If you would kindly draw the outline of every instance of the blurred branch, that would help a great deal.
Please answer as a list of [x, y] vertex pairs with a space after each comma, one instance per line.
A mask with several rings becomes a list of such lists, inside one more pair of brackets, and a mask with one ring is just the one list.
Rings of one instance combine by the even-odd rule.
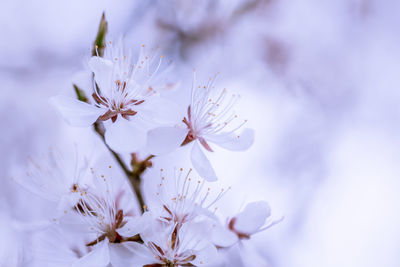
[[223, 35], [239, 20], [246, 15], [250, 13], [265, 9], [265, 8], [276, 0], [247, 0], [236, 8], [233, 13], [227, 16], [215, 11], [213, 7], [208, 10], [208, 17], [205, 19], [195, 27], [189, 30], [184, 30], [180, 24], [175, 21], [169, 21], [162, 18], [157, 20], [157, 26], [161, 29], [166, 31], [175, 33], [176, 37], [175, 41], [177, 41], [181, 44], [180, 51], [183, 58], [185, 58], [185, 50], [189, 49], [195, 45], [214, 38], [219, 35]]

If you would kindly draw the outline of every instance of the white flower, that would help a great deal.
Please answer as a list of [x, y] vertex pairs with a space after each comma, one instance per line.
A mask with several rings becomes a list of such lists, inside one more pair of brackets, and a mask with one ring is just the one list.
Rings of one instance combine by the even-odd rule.
[[147, 133], [149, 129], [173, 123], [179, 120], [179, 113], [174, 103], [163, 99], [159, 95], [159, 91], [168, 86], [162, 78], [162, 74], [158, 73], [162, 62], [161, 56], [157, 61], [156, 56], [146, 55], [143, 47], [135, 65], [129, 52], [125, 52], [121, 40], [114, 45], [111, 41], [106, 47], [104, 57], [93, 56], [89, 61], [90, 70], [94, 73], [94, 80], [93, 91], [89, 93], [90, 103], [83, 102], [71, 97], [61, 96], [52, 97], [50, 101], [66, 120], [73, 126], [89, 126], [98, 120], [104, 121], [106, 130], [105, 137], [107, 143], [110, 147], [119, 152], [134, 152], [144, 147], [147, 141]]
[[87, 161], [80, 167], [78, 155], [73, 162], [64, 159], [60, 152], [53, 149], [51, 149], [47, 155], [38, 163], [34, 159], [30, 158], [29, 169], [26, 173], [26, 176], [19, 175], [14, 178], [21, 186], [33, 193], [52, 203], [56, 206], [54, 213], [50, 214], [48, 219], [55, 222], [56, 221], [76, 204], [78, 200], [77, 187], [85, 188], [90, 181], [91, 176]]
[[115, 195], [107, 179], [103, 175], [94, 180], [94, 186], [86, 190], [77, 189], [80, 193], [80, 198], [78, 203], [76, 204], [75, 209], [84, 223], [88, 228], [90, 232], [94, 234], [96, 238], [85, 245], [92, 248], [91, 252], [79, 259], [73, 266], [97, 266], [94, 262], [98, 262], [98, 266], [107, 266], [110, 262], [114, 266], [124, 266], [130, 259], [123, 253], [127, 253], [127, 245], [138, 238], [134, 237], [143, 229], [143, 224], [140, 216], [135, 216], [131, 210], [125, 210], [120, 204], [120, 199], [121, 195]]
[[149, 209], [155, 214], [163, 221], [181, 226], [182, 224], [196, 220], [198, 218], [210, 218], [214, 220], [216, 219], [214, 213], [217, 208], [210, 210], [218, 200], [220, 200], [228, 190], [221, 189], [221, 191], [215, 196], [211, 196], [211, 188], [207, 186], [207, 182], [202, 179], [196, 179], [192, 177], [192, 168], [186, 174], [182, 168], [178, 170], [174, 169], [174, 175], [166, 175], [165, 171], [161, 168], [161, 180], [157, 185], [157, 190], [154, 197], [152, 197], [153, 203], [149, 203]]
[[195, 223], [191, 222], [186, 223], [181, 227], [175, 224], [166, 224], [156, 219], [150, 219], [146, 230], [140, 233], [140, 235], [144, 243], [142, 244], [131, 242], [130, 247], [135, 256], [134, 257], [135, 266], [163, 266], [167, 267], [190, 266], [202, 266], [210, 263], [217, 258], [217, 249], [209, 240], [207, 234], [210, 230], [210, 224], [203, 222], [199, 222]]
[[229, 220], [228, 225], [228, 229], [221, 226], [219, 227], [215, 227], [213, 233], [213, 239], [215, 244], [224, 247], [231, 246], [239, 240], [245, 239], [249, 239], [252, 235], [268, 229], [283, 220], [283, 218], [275, 221], [270, 218], [271, 214], [270, 208], [267, 202], [263, 201], [258, 201], [247, 204], [243, 211], [238, 214]]
[[202, 150], [214, 152], [209, 143], [213, 143], [223, 148], [234, 151], [239, 151], [248, 149], [252, 145], [254, 138], [254, 130], [246, 128], [241, 133], [237, 133], [240, 128], [246, 123], [246, 120], [240, 120], [232, 109], [239, 98], [239, 95], [229, 95], [226, 89], [215, 91], [214, 86], [215, 76], [214, 79], [210, 79], [206, 85], [202, 86], [195, 86], [195, 78], [193, 81], [191, 97], [191, 103], [187, 110], [187, 117], [183, 118], [184, 127], [173, 127], [175, 128], [162, 127], [151, 130], [149, 133], [150, 138], [148, 148], [151, 153], [158, 154], [168, 152], [167, 149], [172, 150], [181, 145], [192, 143], [191, 158], [192, 163], [197, 172], [205, 179], [209, 181], [216, 181], [217, 177], [211, 164]]

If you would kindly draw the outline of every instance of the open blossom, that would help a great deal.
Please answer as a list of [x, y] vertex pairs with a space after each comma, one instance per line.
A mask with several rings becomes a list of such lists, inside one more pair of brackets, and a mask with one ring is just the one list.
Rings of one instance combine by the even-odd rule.
[[174, 169], [174, 175], [167, 175], [163, 169], [161, 169], [161, 180], [157, 185], [157, 190], [155, 196], [152, 196], [153, 200], [153, 205], [149, 205], [149, 209], [165, 222], [175, 224], [180, 226], [187, 222], [198, 221], [197, 219], [216, 219], [214, 213], [216, 209], [214, 206], [217, 201], [221, 199], [228, 190], [221, 189], [216, 196], [212, 196], [211, 188], [207, 186], [207, 182], [202, 179], [195, 179], [192, 175], [192, 168], [187, 173], [182, 169]]
[[168, 86], [160, 70], [162, 59], [146, 54], [143, 46], [135, 64], [130, 53], [125, 51], [121, 40], [115, 44], [109, 42], [105, 49], [104, 57], [94, 56], [88, 62], [89, 68], [93, 72], [95, 82], [92, 91], [88, 93], [89, 97], [88, 103], [70, 97], [62, 96], [53, 97], [50, 101], [61, 114], [67, 122], [74, 126], [89, 126], [98, 120], [104, 121], [106, 130], [105, 137], [107, 144], [116, 151], [123, 152], [136, 152], [147, 144], [147, 133], [149, 129], [165, 125], [170, 125], [178, 121], [178, 113], [175, 103], [161, 98], [159, 91]]
[[56, 208], [48, 220], [55, 221], [74, 206], [77, 202], [79, 197], [76, 190], [76, 187], [86, 188], [91, 179], [90, 170], [86, 162], [81, 167], [78, 163], [78, 157], [72, 162], [66, 160], [59, 151], [52, 149], [43, 159], [37, 162], [35, 159], [30, 158], [28, 171], [26, 172], [26, 176], [17, 176], [15, 179], [20, 185], [36, 195], [55, 204]]
[[140, 232], [143, 227], [141, 217], [127, 207], [121, 206], [121, 194], [114, 195], [112, 188], [106, 178], [103, 175], [94, 180], [94, 185], [86, 190], [81, 190], [77, 187], [80, 197], [78, 202], [75, 206], [76, 211], [83, 223], [83, 227], [87, 227], [89, 233], [93, 233], [96, 238], [85, 245], [91, 249], [91, 252], [79, 259], [74, 266], [106, 266], [110, 263], [114, 266], [125, 266], [127, 259], [119, 255], [126, 252], [127, 248], [127, 244], [137, 239], [136, 235]]
[[191, 162], [198, 173], [205, 179], [211, 181], [218, 180], [214, 170], [202, 149], [204, 149], [209, 152], [214, 152], [210, 143], [215, 144], [223, 148], [234, 151], [239, 151], [248, 149], [252, 145], [254, 138], [254, 130], [245, 127], [239, 134], [238, 132], [245, 124], [247, 120], [240, 120], [233, 110], [239, 96], [234, 94], [230, 95], [226, 89], [216, 90], [214, 87], [215, 78], [209, 80], [207, 84], [203, 86], [195, 84], [195, 78], [193, 82], [191, 96], [191, 102], [187, 109], [187, 116], [183, 118], [184, 127], [175, 127], [175, 131], [170, 130], [169, 134], [165, 134], [166, 128], [157, 128], [150, 131], [149, 136], [160, 136], [159, 140], [151, 139], [152, 143], [149, 149], [153, 154], [158, 154], [165, 148], [164, 144], [174, 150], [173, 145], [181, 145], [192, 144], [191, 155]]
[[271, 210], [267, 202], [262, 201], [248, 203], [242, 212], [238, 214], [229, 220], [227, 228], [223, 227], [218, 227], [214, 228], [213, 235], [216, 244], [223, 247], [230, 246], [237, 242], [239, 240], [245, 239], [249, 239], [252, 235], [268, 229], [274, 225], [280, 222], [283, 218], [275, 221], [271, 219]]
[[140, 235], [144, 244], [135, 243], [131, 243], [130, 247], [134, 254], [134, 266], [143, 266], [148, 267], [152, 266], [167, 267], [190, 266], [201, 266], [209, 264], [217, 258], [217, 249], [210, 241], [207, 234], [210, 230], [210, 224], [203, 222], [192, 222], [186, 223], [181, 227], [175, 224], [166, 224], [160, 221], [156, 217], [149, 221], [148, 226], [145, 231], [141, 232]]

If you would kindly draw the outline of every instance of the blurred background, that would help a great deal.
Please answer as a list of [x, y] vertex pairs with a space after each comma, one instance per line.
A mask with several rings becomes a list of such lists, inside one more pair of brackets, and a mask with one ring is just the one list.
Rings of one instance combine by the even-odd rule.
[[[108, 20], [110, 37], [124, 36], [128, 47], [135, 49], [142, 43], [159, 49], [175, 66], [174, 74], [180, 78], [182, 91], [189, 92], [194, 67], [203, 80], [221, 71], [217, 85], [242, 94], [242, 99], [236, 109], [239, 116], [249, 119], [249, 125], [256, 130], [256, 141], [249, 151], [237, 153], [217, 149], [210, 157], [223, 186], [233, 186], [219, 207], [229, 215], [236, 213], [245, 201], [268, 200], [275, 217], [285, 216], [284, 222], [253, 237], [251, 250], [258, 252], [274, 267], [400, 266], [400, 163], [400, 34], [399, 1], [357, 0], [241, 0], [95, 1], [7, 0], [2, 2], [0, 13], [1, 40], [0, 45], [0, 119], [1, 123], [0, 146], [0, 258], [8, 260], [0, 266], [23, 266], [24, 244], [29, 236], [14, 230], [15, 221], [28, 221], [40, 218], [45, 211], [39, 198], [25, 191], [12, 180], [13, 176], [26, 167], [27, 157], [45, 153], [50, 146], [62, 147], [78, 142], [82, 151], [92, 151], [102, 143], [91, 130], [70, 127], [58, 117], [48, 104], [48, 97], [60, 94], [73, 95], [72, 82], [85, 65], [103, 10]], [[172, 164], [170, 159], [159, 158], [155, 164]], [[254, 266], [249, 258], [247, 266]]]

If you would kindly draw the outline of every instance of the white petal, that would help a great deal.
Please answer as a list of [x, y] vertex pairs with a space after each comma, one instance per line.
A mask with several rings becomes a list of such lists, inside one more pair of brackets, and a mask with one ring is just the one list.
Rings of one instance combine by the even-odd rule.
[[162, 98], [157, 96], [153, 96], [153, 97], [146, 99], [145, 102], [137, 106], [138, 115], [145, 120], [152, 122], [156, 124], [162, 124], [166, 125], [171, 124], [175, 124], [181, 122], [184, 116], [183, 110], [174, 102]]
[[195, 141], [192, 148], [191, 155], [191, 161], [194, 167], [201, 177], [208, 181], [216, 181], [217, 177], [214, 170], [209, 161], [201, 149], [197, 141]]
[[130, 217], [125, 225], [121, 228], [117, 229], [117, 231], [121, 236], [126, 237], [130, 237], [135, 235], [142, 231], [145, 228], [144, 221], [141, 216], [138, 216], [134, 217]]
[[239, 135], [234, 133], [222, 133], [217, 135], [205, 137], [207, 141], [213, 142], [219, 146], [229, 150], [236, 151], [241, 151], [246, 150], [253, 144], [254, 140], [254, 131], [253, 129], [245, 128]]
[[165, 237], [165, 233], [170, 234], [169, 229], [169, 227], [165, 227], [161, 222], [156, 215], [151, 212], [147, 211], [142, 216], [143, 223], [146, 227], [140, 232], [140, 235], [144, 243], [146, 244], [149, 242], [161, 243], [159, 241], [164, 239]]
[[132, 253], [131, 257], [134, 264], [128, 266], [138, 267], [142, 267], [143, 265], [150, 264], [158, 263], [157, 259], [156, 259], [154, 254], [144, 245], [140, 244], [136, 242], [126, 242], [125, 244], [125, 248], [131, 251]]
[[253, 202], [246, 205], [245, 209], [236, 216], [236, 221], [234, 225], [234, 228], [241, 233], [252, 234], [256, 232], [264, 225], [266, 220], [271, 214], [270, 208], [267, 202], [263, 201]]
[[80, 127], [89, 126], [97, 120], [99, 116], [103, 115], [106, 111], [105, 109], [99, 108], [79, 100], [75, 99], [71, 97], [61, 96], [56, 96], [49, 99], [50, 104], [56, 108], [56, 109], [67, 122], [71, 125]]
[[212, 244], [210, 243], [202, 249], [198, 251], [196, 251], [196, 258], [192, 261], [190, 262], [195, 266], [201, 266], [211, 264], [218, 259], [218, 253], [216, 247]]
[[188, 132], [188, 130], [184, 128], [176, 127], [160, 127], [153, 129], [148, 132], [148, 136], [146, 150], [149, 154], [158, 155], [166, 154], [175, 150], [181, 145], [185, 138]]
[[103, 267], [107, 266], [110, 262], [109, 247], [109, 243], [107, 239], [106, 239], [94, 247], [92, 251], [81, 258], [76, 262], [72, 264], [72, 267]]
[[[71, 267], [71, 264], [75, 262], [79, 259], [77, 255], [73, 252], [69, 246], [68, 242], [66, 242], [65, 237], [60, 230], [62, 230], [58, 227], [51, 227], [47, 231], [35, 234], [35, 236], [32, 240], [32, 243], [29, 249], [30, 254], [34, 255], [32, 265], [24, 261], [25, 264], [20, 264], [0, 265], [1, 266], [32, 266], [49, 267], [53, 266], [62, 267]], [[16, 249], [12, 245], [10, 248]], [[1, 263], [4, 264], [4, 262], [0, 260]], [[25, 253], [29, 251], [24, 250]], [[3, 240], [4, 236], [3, 234], [2, 238]], [[7, 232], [5, 230], [5, 235]], [[6, 236], [6, 240], [7, 240], [7, 234]]]
[[110, 250], [110, 263], [111, 263], [113, 267], [123, 267], [127, 266], [134, 267], [132, 266], [142, 267], [143, 265], [144, 264], [137, 263], [134, 257], [132, 257], [134, 254], [132, 250], [133, 249], [129, 247], [129, 243], [134, 243], [132, 242], [122, 242], [124, 243], [109, 244]]
[[[78, 200], [77, 198], [75, 199], [74, 197], [75, 195], [73, 193], [69, 193], [61, 196], [57, 206], [57, 212], [65, 213], [63, 212], [72, 208], [73, 208]], [[80, 197], [78, 196], [77, 196], [75, 197]], [[75, 201], [73, 200], [77, 200]]]
[[214, 244], [220, 247], [229, 247], [235, 244], [238, 240], [238, 236], [234, 233], [225, 227], [222, 227], [224, 226], [217, 224], [213, 229], [211, 233], [211, 237]]
[[101, 91], [107, 95], [111, 90], [111, 86], [113, 86], [112, 80], [113, 68], [114, 65], [113, 62], [100, 57], [94, 56], [89, 60], [88, 64], [95, 76], [95, 80]]
[[145, 146], [147, 141], [147, 131], [140, 126], [136, 121], [129, 121], [119, 117], [115, 123], [109, 122], [106, 126], [105, 138], [106, 142], [111, 148], [117, 152], [124, 153], [124, 152], [131, 153], [136, 152]]

